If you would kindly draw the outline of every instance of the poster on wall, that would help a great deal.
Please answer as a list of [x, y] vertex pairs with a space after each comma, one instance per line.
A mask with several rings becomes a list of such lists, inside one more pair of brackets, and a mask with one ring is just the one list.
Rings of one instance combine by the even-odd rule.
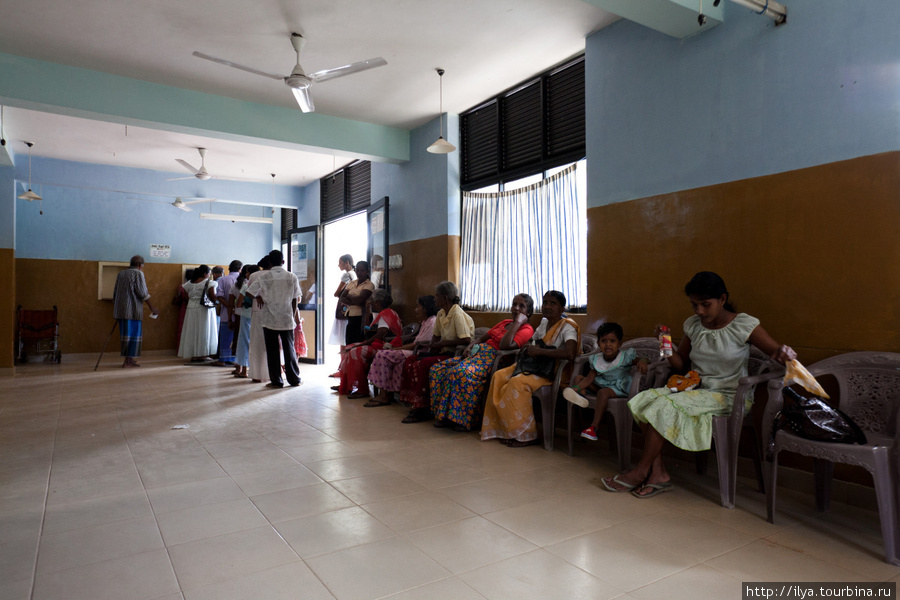
[[384, 231], [384, 216], [383, 212], [379, 212], [372, 215], [370, 227], [372, 235], [377, 234]]
[[298, 280], [302, 281], [306, 280], [308, 276], [307, 261], [307, 244], [293, 244], [292, 269], [293, 273], [297, 276]]
[[168, 244], [150, 244], [150, 258], [163, 258], [167, 259], [170, 258], [171, 250], [171, 246]]

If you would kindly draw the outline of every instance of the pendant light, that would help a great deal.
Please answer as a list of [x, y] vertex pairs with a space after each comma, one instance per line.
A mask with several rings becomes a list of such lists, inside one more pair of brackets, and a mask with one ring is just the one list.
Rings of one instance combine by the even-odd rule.
[[29, 187], [27, 191], [17, 197], [20, 199], [29, 201], [42, 200], [41, 196], [33, 192], [31, 182], [32, 182], [31, 171], [31, 159], [32, 155], [31, 150], [33, 143], [29, 142], [25, 142], [29, 149]]
[[436, 70], [439, 76], [440, 86], [440, 110], [439, 114], [440, 126], [440, 136], [436, 141], [427, 148], [427, 152], [438, 154], [447, 154], [456, 150], [456, 147], [443, 138], [442, 131], [443, 120], [442, 99], [442, 77], [445, 71], [441, 68], [437, 68]]

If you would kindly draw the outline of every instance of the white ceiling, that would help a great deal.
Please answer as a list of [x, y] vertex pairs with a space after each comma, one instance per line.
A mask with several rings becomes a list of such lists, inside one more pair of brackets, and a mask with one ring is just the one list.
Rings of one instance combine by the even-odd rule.
[[[0, 0], [0, 52], [18, 55], [248, 101], [297, 109], [290, 90], [282, 83], [190, 56], [194, 49], [272, 73], [288, 74], [296, 61], [289, 34], [298, 31], [308, 40], [300, 61], [308, 73], [378, 56], [386, 58], [388, 66], [312, 85], [317, 113], [406, 129], [416, 128], [437, 116], [439, 99], [436, 67], [445, 68], [443, 109], [456, 114], [584, 50], [585, 37], [617, 20], [615, 16], [580, 0], [279, 0], [157, 0], [146, 2], [119, 2], [107, 0]], [[120, 125], [8, 107], [4, 111], [3, 131], [17, 154], [28, 152], [22, 141], [33, 141], [35, 156], [172, 171], [172, 178], [190, 174], [174, 161], [177, 157], [199, 167], [198, 147], [208, 148], [206, 167], [215, 176], [270, 181], [274, 171], [279, 183], [303, 185], [350, 161], [352, 157], [318, 154], [139, 127]]]

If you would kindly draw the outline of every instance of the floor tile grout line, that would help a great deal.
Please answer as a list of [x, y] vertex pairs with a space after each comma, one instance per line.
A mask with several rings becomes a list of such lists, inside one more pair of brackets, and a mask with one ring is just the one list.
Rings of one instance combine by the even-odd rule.
[[143, 492], [154, 519], [159, 537], [168, 560], [172, 575], [175, 580], [182, 597], [184, 597], [184, 590], [174, 566], [169, 548], [166, 543], [159, 524], [157, 515], [153, 508], [148, 491], [145, 484], [144, 478], [137, 465], [131, 445], [128, 441], [128, 436], [122, 428], [120, 419], [117, 409], [116, 413], [117, 421], [125, 439], [131, 459], [140, 481]]
[[53, 471], [53, 465], [59, 432], [59, 423], [62, 410], [62, 400], [61, 396], [57, 402], [56, 417], [54, 430], [53, 445], [50, 454], [50, 464], [47, 470], [47, 480], [43, 503], [42, 515], [34, 561], [32, 568], [31, 588], [29, 598], [33, 600], [36, 589], [37, 579], [37, 566], [40, 559], [41, 546], [43, 541], [43, 531], [45, 526]]

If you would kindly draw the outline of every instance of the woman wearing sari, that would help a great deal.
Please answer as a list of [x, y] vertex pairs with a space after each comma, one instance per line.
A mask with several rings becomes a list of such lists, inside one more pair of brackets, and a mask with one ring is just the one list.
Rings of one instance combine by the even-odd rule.
[[367, 340], [354, 344], [348, 345], [343, 352], [340, 368], [340, 384], [337, 391], [342, 395], [346, 395], [352, 399], [370, 397], [367, 375], [369, 367], [377, 352], [383, 348], [385, 344], [384, 338], [390, 333], [399, 338], [403, 329], [399, 316], [393, 309], [389, 308], [392, 303], [392, 298], [385, 289], [376, 289], [372, 295], [372, 301], [373, 307], [377, 312], [369, 329], [373, 333]]
[[[495, 372], [491, 381], [482, 424], [481, 440], [498, 438], [508, 447], [522, 447], [538, 443], [538, 435], [532, 405], [532, 393], [544, 385], [553, 385], [550, 380], [537, 375], [521, 373], [514, 376], [516, 365]], [[525, 346], [523, 353], [529, 356], [556, 359], [574, 360], [579, 351], [580, 337], [578, 326], [574, 321], [563, 317], [566, 299], [560, 291], [548, 291], [542, 298], [542, 321], [532, 338], [555, 348], [543, 348], [536, 345]]]
[[387, 406], [394, 401], [394, 394], [400, 391], [403, 379], [403, 367], [406, 359], [413, 355], [417, 346], [421, 347], [427, 345], [432, 338], [437, 309], [433, 295], [419, 296], [415, 310], [415, 315], [420, 323], [419, 333], [412, 342], [399, 346], [394, 346], [401, 343], [397, 340], [385, 345], [375, 356], [370, 368], [368, 378], [372, 384], [380, 389], [378, 396], [363, 405], [369, 407]]
[[428, 373], [437, 362], [453, 358], [457, 346], [469, 344], [474, 333], [474, 321], [461, 308], [458, 288], [453, 282], [445, 281], [435, 287], [435, 302], [439, 309], [434, 328], [432, 338], [421, 354], [413, 355], [406, 359], [404, 366], [404, 380], [401, 385], [401, 401], [410, 406], [410, 413], [401, 421], [405, 423], [414, 423], [431, 419]]
[[486, 381], [499, 351], [520, 348], [531, 338], [534, 331], [527, 321], [533, 315], [534, 300], [528, 294], [518, 294], [513, 299], [511, 308], [512, 318], [502, 320], [466, 349], [462, 358], [454, 358], [435, 365], [429, 372], [432, 411], [436, 420], [434, 427], [452, 427], [457, 430], [468, 431], [472, 428]]

